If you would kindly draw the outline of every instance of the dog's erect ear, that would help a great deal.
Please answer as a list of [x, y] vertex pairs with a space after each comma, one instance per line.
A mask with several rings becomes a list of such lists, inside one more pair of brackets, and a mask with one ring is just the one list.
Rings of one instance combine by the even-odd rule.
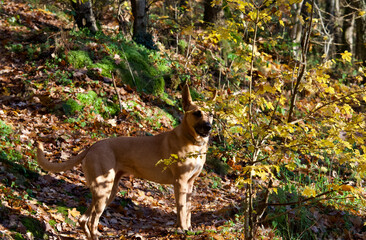
[[186, 111], [190, 108], [189, 107], [192, 103], [192, 99], [190, 94], [190, 90], [189, 89], [188, 84], [185, 84], [183, 88], [182, 95], [182, 102], [183, 110]]

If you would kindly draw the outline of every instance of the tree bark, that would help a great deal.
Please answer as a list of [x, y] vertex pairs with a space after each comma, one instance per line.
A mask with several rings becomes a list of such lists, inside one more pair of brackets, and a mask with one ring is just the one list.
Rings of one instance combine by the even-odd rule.
[[71, 4], [74, 10], [75, 10], [75, 14], [74, 18], [77, 25], [79, 29], [88, 28], [94, 35], [98, 30], [98, 29], [92, 7], [92, 1], [88, 1], [83, 3], [81, 0], [75, 1], [75, 2], [71, 0]]
[[[211, 24], [220, 24], [222, 21], [224, 15], [222, 5], [222, 1], [218, 2], [213, 0], [205, 0], [204, 3], [204, 15], [203, 20], [206, 24], [210, 25]], [[214, 1], [215, 3], [216, 4], [212, 5]]]
[[346, 3], [346, 5], [344, 15], [343, 27], [342, 44], [342, 52], [346, 51], [346, 50], [354, 54], [354, 37], [353, 39], [354, 31], [354, 25], [355, 13], [353, 8], [350, 3]]
[[340, 47], [339, 47], [342, 42], [342, 32], [340, 16], [341, 16], [340, 4], [340, 0], [327, 0], [326, 3], [325, 10], [326, 14], [324, 14], [325, 25], [331, 39], [327, 40], [331, 43], [329, 47], [329, 51], [327, 55], [327, 59], [333, 58], [334, 57], [336, 53], [341, 51]]
[[302, 8], [304, 1], [299, 2], [301, 3], [296, 3], [292, 5], [293, 10], [295, 13], [293, 16], [293, 27], [291, 30], [290, 34], [291, 38], [295, 44], [294, 44], [293, 48], [294, 56], [297, 60], [300, 56], [300, 46], [303, 28], [302, 23], [301, 25], [300, 19]]
[[156, 47], [152, 39], [152, 35], [147, 32], [148, 21], [147, 6], [146, 0], [131, 0], [132, 13], [134, 18], [133, 29], [133, 39], [136, 43], [141, 44], [145, 46], [150, 49], [156, 49]]
[[[356, 38], [355, 51], [355, 55], [356, 59], [361, 60], [365, 66], [366, 64], [366, 15], [362, 15], [364, 16], [358, 16], [355, 23], [356, 27]], [[361, 11], [366, 11], [366, 0], [359, 0], [358, 5], [358, 9]]]

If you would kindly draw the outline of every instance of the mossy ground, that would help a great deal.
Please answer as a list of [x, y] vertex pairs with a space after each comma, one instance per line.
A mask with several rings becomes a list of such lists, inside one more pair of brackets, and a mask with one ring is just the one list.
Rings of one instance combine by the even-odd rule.
[[[99, 35], [99, 39], [95, 39], [79, 33], [72, 36], [76, 41], [86, 45], [73, 44], [73, 49], [66, 54], [66, 59], [68, 63], [77, 69], [85, 68], [89, 70], [98, 69], [101, 76], [111, 78], [114, 76], [121, 80], [122, 82], [135, 88], [139, 91], [145, 92], [150, 94], [161, 95], [164, 93], [165, 83], [164, 78], [170, 74], [169, 61], [161, 57], [158, 52], [150, 50], [131, 42], [129, 42], [118, 36], [113, 38], [103, 35]], [[100, 39], [104, 41], [103, 45], [104, 49], [95, 49], [94, 47]]]

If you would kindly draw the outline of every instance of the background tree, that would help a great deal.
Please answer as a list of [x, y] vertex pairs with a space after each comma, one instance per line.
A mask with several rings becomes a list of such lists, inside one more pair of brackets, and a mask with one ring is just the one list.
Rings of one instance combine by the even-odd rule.
[[[354, 2], [353, 0], [347, 0], [343, 2], [344, 6], [343, 20], [342, 41], [342, 52], [346, 51], [346, 50], [352, 53], [353, 54], [355, 54], [354, 47], [354, 43], [355, 15]], [[359, 0], [354, 0], [357, 1]]]
[[208, 24], [222, 24], [223, 16], [224, 18], [223, 4], [223, 0], [218, 1], [214, 0], [205, 0], [204, 3], [204, 10], [203, 21]]
[[366, 13], [366, 1], [364, 0], [360, 0], [355, 2], [355, 6], [356, 6], [358, 10], [356, 14], [355, 27], [356, 28], [355, 51], [356, 58], [362, 61], [365, 66], [366, 64]]
[[131, 0], [131, 4], [133, 17], [133, 39], [135, 42], [143, 45], [150, 49], [156, 49], [156, 48], [153, 41], [152, 36], [147, 30], [148, 24], [148, 8], [147, 1], [145, 0]]
[[92, 1], [74, 0], [70, 0], [71, 4], [75, 12], [74, 18], [77, 25], [79, 29], [87, 28], [88, 29], [93, 33], [97, 33], [98, 29], [95, 16], [94, 15], [93, 7], [92, 5]]

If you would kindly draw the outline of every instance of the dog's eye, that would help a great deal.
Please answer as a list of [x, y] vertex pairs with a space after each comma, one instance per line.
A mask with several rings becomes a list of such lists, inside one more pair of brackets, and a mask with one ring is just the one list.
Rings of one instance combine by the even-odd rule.
[[198, 110], [199, 111], [196, 111], [192, 114], [196, 117], [201, 117], [202, 116], [202, 112]]

